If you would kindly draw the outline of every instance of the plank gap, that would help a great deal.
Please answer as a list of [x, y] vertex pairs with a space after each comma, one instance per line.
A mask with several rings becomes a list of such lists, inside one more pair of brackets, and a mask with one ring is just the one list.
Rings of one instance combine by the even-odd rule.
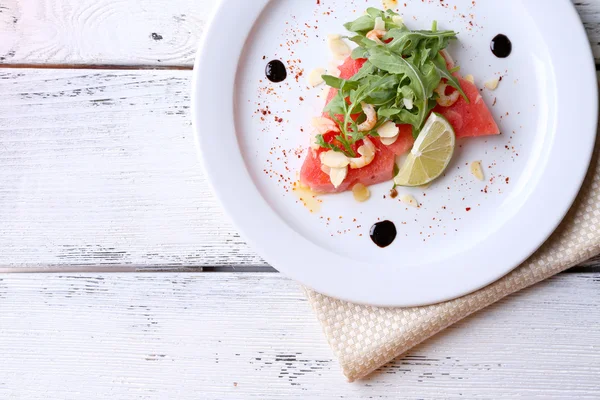
[[0, 69], [53, 69], [62, 70], [66, 69], [73, 70], [193, 70], [193, 66], [179, 65], [149, 65], [141, 64], [135, 65], [107, 64], [50, 64], [28, 63], [22, 63], [18, 64], [1, 64]]
[[[0, 69], [53, 69], [62, 70], [66, 69], [75, 70], [189, 70], [193, 70], [193, 65], [160, 65], [138, 64], [129, 65], [115, 64], [51, 64], [29, 63], [17, 63], [13, 64], [0, 64]], [[596, 71], [600, 71], [600, 63], [595, 64]]]
[[[279, 271], [270, 266], [254, 266], [240, 265], [238, 266], [213, 266], [191, 267], [163, 267], [159, 266], [153, 267], [112, 267], [109, 269], [105, 267], [89, 267], [85, 268], [73, 266], [68, 267], [64, 266], [57, 268], [33, 268], [23, 269], [15, 267], [7, 268], [0, 268], [0, 274], [12, 274], [59, 273], [144, 273], [243, 273], [279, 273]], [[568, 269], [562, 273], [600, 273], [600, 266], [587, 266], [585, 264]]]
[[600, 273], [600, 266], [590, 266], [580, 265], [582, 266], [576, 266], [564, 272], [566, 273]]
[[[193, 66], [177, 65], [164, 65], [159, 66], [155, 65], [142, 65], [144, 64], [134, 65], [106, 64], [39, 64], [35, 63], [31, 64], [24, 63], [20, 64], [0, 64], [0, 69], [53, 69], [62, 70], [66, 69], [77, 70], [189, 70], [189, 71], [193, 70]], [[600, 64], [595, 64], [596, 71], [600, 71]]]
[[232, 266], [217, 266], [213, 267], [202, 267], [203, 272], [217, 272], [221, 273], [226, 272], [226, 273], [237, 272], [242, 272], [247, 273], [245, 272], [266, 273], [280, 273], [276, 269], [270, 266], [244, 266], [240, 267]]

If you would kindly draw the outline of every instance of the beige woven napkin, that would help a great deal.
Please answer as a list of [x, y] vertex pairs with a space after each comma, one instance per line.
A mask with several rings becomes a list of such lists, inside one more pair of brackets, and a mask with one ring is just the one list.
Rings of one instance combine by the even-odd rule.
[[597, 143], [593, 160], [585, 182], [576, 202], [558, 229], [544, 245], [526, 262], [507, 276], [485, 288], [461, 298], [432, 306], [408, 308], [381, 308], [357, 305], [327, 297], [306, 288], [307, 297], [323, 327], [328, 340], [347, 378], [351, 381], [364, 377], [408, 350], [451, 325], [507, 296], [537, 283], [600, 254], [600, 166], [598, 162], [599, 144]]

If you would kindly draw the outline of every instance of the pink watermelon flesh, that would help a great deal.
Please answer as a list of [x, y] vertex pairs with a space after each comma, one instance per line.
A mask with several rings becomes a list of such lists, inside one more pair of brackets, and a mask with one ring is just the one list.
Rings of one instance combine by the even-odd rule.
[[437, 106], [434, 111], [444, 116], [453, 127], [457, 138], [471, 137], [491, 135], [495, 135], [500, 133], [499, 129], [489, 109], [485, 103], [476, 86], [472, 83], [458, 76], [460, 85], [463, 90], [469, 99], [468, 104], [461, 95], [459, 99], [454, 105], [447, 107]]
[[[461, 87], [469, 99], [469, 104], [461, 96], [455, 104], [449, 107], [438, 106], [432, 111], [442, 114], [449, 122], [453, 126], [457, 138], [483, 136], [500, 134], [499, 129], [489, 109], [486, 105], [477, 88], [474, 83], [464, 80], [458, 72], [452, 74], [458, 78]], [[449, 54], [444, 49], [441, 53], [445, 59], [448, 70], [455, 68], [455, 63]]]
[[[412, 148], [414, 141], [412, 134], [412, 125], [399, 125], [400, 131], [398, 140], [392, 146], [384, 146], [379, 139], [373, 138], [372, 140], [377, 149], [374, 161], [367, 166], [359, 169], [349, 169], [348, 175], [342, 184], [337, 189], [330, 183], [330, 177], [321, 170], [321, 165], [319, 154], [325, 150], [316, 150], [310, 149], [300, 173], [300, 181], [311, 188], [316, 193], [337, 193], [351, 190], [355, 184], [361, 183], [367, 186], [391, 180], [396, 156], [406, 153]], [[340, 78], [349, 79], [360, 70], [367, 60], [363, 59], [353, 60], [350, 56], [340, 67]], [[338, 90], [333, 88], [329, 92], [326, 102], [327, 105], [337, 94]]]
[[[374, 161], [366, 167], [358, 169], [349, 169], [347, 178], [337, 189], [330, 183], [330, 177], [321, 170], [321, 164], [319, 156], [323, 149], [316, 150], [310, 149], [301, 170], [300, 181], [311, 188], [315, 193], [337, 193], [349, 190], [357, 183], [361, 183], [367, 186], [391, 180], [396, 156], [404, 154], [412, 148], [414, 141], [412, 134], [412, 125], [399, 125], [400, 133], [398, 140], [392, 146], [385, 146], [377, 139], [371, 139], [378, 149]], [[454, 128], [457, 138], [499, 134], [499, 129], [475, 85], [463, 79], [457, 74], [461, 87], [471, 102], [469, 104], [461, 97], [452, 107], [444, 107], [438, 106], [433, 110], [446, 117]], [[367, 60], [363, 59], [354, 60], [350, 57], [339, 67], [341, 78], [348, 79], [355, 75], [362, 67]], [[337, 94], [337, 89], [331, 88], [325, 104], [328, 104]], [[447, 54], [443, 54], [446, 59], [449, 70], [454, 67], [454, 62]]]
[[324, 150], [321, 149], [317, 150], [309, 149], [308, 155], [302, 167], [300, 174], [300, 181], [305, 185], [309, 186], [311, 190], [317, 193], [337, 193], [351, 190], [354, 185], [358, 183], [368, 186], [391, 180], [396, 156], [404, 153], [410, 150], [414, 142], [411, 126], [402, 125], [400, 134], [398, 139], [392, 146], [386, 146], [381, 143], [379, 139], [373, 138], [372, 142], [376, 146], [377, 150], [375, 158], [371, 164], [359, 169], [348, 169], [348, 175], [342, 184], [337, 189], [332, 185], [328, 174], [324, 173], [321, 169], [321, 162], [319, 156]]
[[[365, 63], [366, 63], [367, 59], [359, 59], [355, 60], [350, 57], [348, 57], [343, 64], [338, 67], [340, 71], [340, 78], [347, 80], [351, 78], [358, 73]], [[332, 87], [330, 90], [325, 104], [329, 104], [329, 102], [338, 94], [338, 90]]]
[[414, 140], [412, 133], [412, 125], [397, 125], [400, 131], [397, 141], [391, 145], [385, 147], [397, 156], [407, 153], [413, 146]]

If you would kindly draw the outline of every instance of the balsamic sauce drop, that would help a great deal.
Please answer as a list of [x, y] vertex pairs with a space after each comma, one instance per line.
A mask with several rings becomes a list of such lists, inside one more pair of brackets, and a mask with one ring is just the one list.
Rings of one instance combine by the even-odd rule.
[[394, 223], [390, 221], [383, 221], [377, 223], [373, 225], [370, 231], [370, 236], [374, 243], [379, 247], [384, 248], [392, 244], [395, 239], [397, 235], [397, 231]]
[[271, 60], [267, 65], [265, 71], [266, 77], [272, 82], [277, 83], [281, 82], [285, 80], [287, 76], [287, 72], [284, 64], [279, 60]]
[[512, 50], [512, 44], [509, 38], [503, 34], [499, 34], [492, 39], [491, 46], [491, 50], [494, 55], [499, 58], [506, 58], [511, 54]]

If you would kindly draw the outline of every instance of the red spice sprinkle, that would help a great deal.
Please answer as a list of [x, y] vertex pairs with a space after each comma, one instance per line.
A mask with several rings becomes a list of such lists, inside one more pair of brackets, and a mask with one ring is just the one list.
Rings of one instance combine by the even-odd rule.
[[469, 207], [467, 207], [466, 210], [468, 212], [472, 209]]

